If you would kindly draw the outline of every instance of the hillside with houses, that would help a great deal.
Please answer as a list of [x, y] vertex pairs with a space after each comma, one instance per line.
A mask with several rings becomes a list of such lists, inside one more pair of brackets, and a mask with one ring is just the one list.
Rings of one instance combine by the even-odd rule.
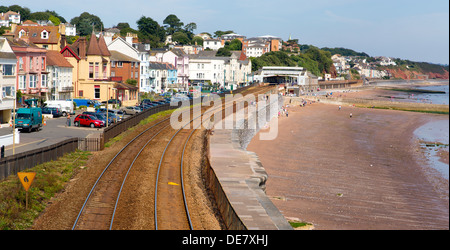
[[306, 76], [328, 81], [338, 80], [371, 79], [425, 79], [430, 78], [449, 79], [448, 66], [420, 63], [387, 57], [371, 57], [367, 54], [341, 48], [333, 49], [300, 44], [297, 38], [284, 41], [279, 37], [267, 34], [255, 37], [238, 34], [231, 30], [225, 31], [218, 30], [213, 34], [206, 32], [195, 33], [197, 25], [191, 22], [186, 24], [173, 14], [167, 16], [162, 25], [150, 18], [143, 16], [136, 21], [138, 29], [132, 29], [128, 23], [119, 23], [113, 27], [105, 28], [100, 18], [96, 15], [85, 12], [69, 21], [54, 11], [32, 12], [26, 7], [14, 6], [0, 6], [0, 84], [3, 91], [0, 107], [4, 123], [13, 105], [11, 99], [17, 98], [19, 104], [28, 98], [39, 98], [45, 100], [54, 100], [74, 98], [87, 98], [100, 101], [105, 101], [111, 98], [120, 100], [126, 105], [136, 105], [141, 95], [149, 93], [159, 94], [179, 92], [188, 92], [198, 87], [211, 91], [232, 90], [256, 81], [258, 73], [265, 66], [282, 66], [301, 67]]

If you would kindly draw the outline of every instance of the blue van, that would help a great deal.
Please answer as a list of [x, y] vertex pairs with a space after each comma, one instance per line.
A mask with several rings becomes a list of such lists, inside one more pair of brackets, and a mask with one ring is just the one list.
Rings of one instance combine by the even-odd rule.
[[[84, 106], [88, 107], [90, 106], [95, 107], [100, 106], [100, 103], [98, 101], [94, 101], [89, 99], [73, 99], [73, 102], [75, 102], [77, 107]], [[72, 99], [66, 99], [70, 101]]]
[[37, 107], [36, 108], [34, 103], [32, 102], [37, 102], [37, 99], [28, 99], [30, 100], [25, 100], [25, 103], [29, 106], [26, 108], [19, 108], [17, 111], [15, 119], [15, 126], [16, 128], [30, 132], [34, 129], [39, 130], [42, 126], [43, 119], [42, 118], [42, 109]]

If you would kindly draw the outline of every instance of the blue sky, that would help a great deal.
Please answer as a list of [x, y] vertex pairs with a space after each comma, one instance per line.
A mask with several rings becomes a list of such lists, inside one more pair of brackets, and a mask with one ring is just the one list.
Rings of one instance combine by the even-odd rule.
[[213, 33], [218, 30], [231, 30], [248, 37], [264, 35], [274, 35], [286, 40], [291, 36], [299, 40], [300, 44], [310, 44], [320, 47], [345, 47], [374, 56], [387, 56], [418, 61], [449, 64], [449, 0], [376, 0], [270, 0], [163, 0], [75, 0], [71, 1], [51, 0], [0, 0], [0, 5], [9, 6], [15, 4], [30, 8], [32, 12], [48, 10], [54, 10], [69, 21], [85, 11], [100, 17], [107, 28], [122, 22], [127, 22], [136, 29], [136, 21], [142, 16], [151, 17], [161, 25], [164, 19], [170, 14], [175, 14], [186, 24], [194, 21], [197, 25], [196, 33], [205, 32]]

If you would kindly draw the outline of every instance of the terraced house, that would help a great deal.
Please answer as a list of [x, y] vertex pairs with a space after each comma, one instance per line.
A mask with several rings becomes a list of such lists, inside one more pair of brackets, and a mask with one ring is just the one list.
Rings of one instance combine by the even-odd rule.
[[73, 76], [72, 80], [74, 87], [74, 97], [87, 98], [100, 101], [105, 101], [117, 95], [114, 88], [115, 82], [110, 80], [110, 60], [111, 54], [107, 47], [102, 34], [98, 39], [93, 32], [89, 38], [81, 37], [71, 45], [65, 46], [61, 51], [61, 53], [73, 67]]
[[17, 70], [17, 81], [16, 89], [21, 91], [25, 98], [33, 98], [48, 99], [49, 88], [47, 79], [48, 73], [46, 69], [47, 62], [46, 55], [46, 49], [41, 48], [30, 42], [26, 35], [18, 39], [7, 40], [9, 44], [16, 56], [17, 60], [16, 68]]
[[16, 84], [16, 78], [17, 74], [16, 69], [17, 58], [9, 44], [6, 38], [0, 37], [0, 89], [2, 90], [2, 94], [0, 96], [0, 127], [5, 125], [7, 126], [11, 119], [11, 111], [14, 107], [15, 94]]

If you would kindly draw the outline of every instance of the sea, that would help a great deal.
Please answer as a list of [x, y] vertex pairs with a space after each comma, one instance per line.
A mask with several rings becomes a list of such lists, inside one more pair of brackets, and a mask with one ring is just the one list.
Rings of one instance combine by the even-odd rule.
[[[445, 179], [449, 180], [449, 165], [440, 161], [439, 153], [443, 150], [449, 153], [449, 120], [447, 115], [447, 119], [430, 122], [416, 129], [414, 133], [417, 138], [424, 142], [429, 142], [427, 143], [422, 143], [421, 146], [425, 151], [429, 165], [438, 171]], [[449, 105], [449, 85], [438, 85], [434, 86], [426, 86], [416, 87], [414, 88], [430, 90], [445, 91], [445, 94], [429, 93], [419, 93], [413, 95], [417, 98], [417, 102], [424, 102], [436, 104], [444, 104]]]

